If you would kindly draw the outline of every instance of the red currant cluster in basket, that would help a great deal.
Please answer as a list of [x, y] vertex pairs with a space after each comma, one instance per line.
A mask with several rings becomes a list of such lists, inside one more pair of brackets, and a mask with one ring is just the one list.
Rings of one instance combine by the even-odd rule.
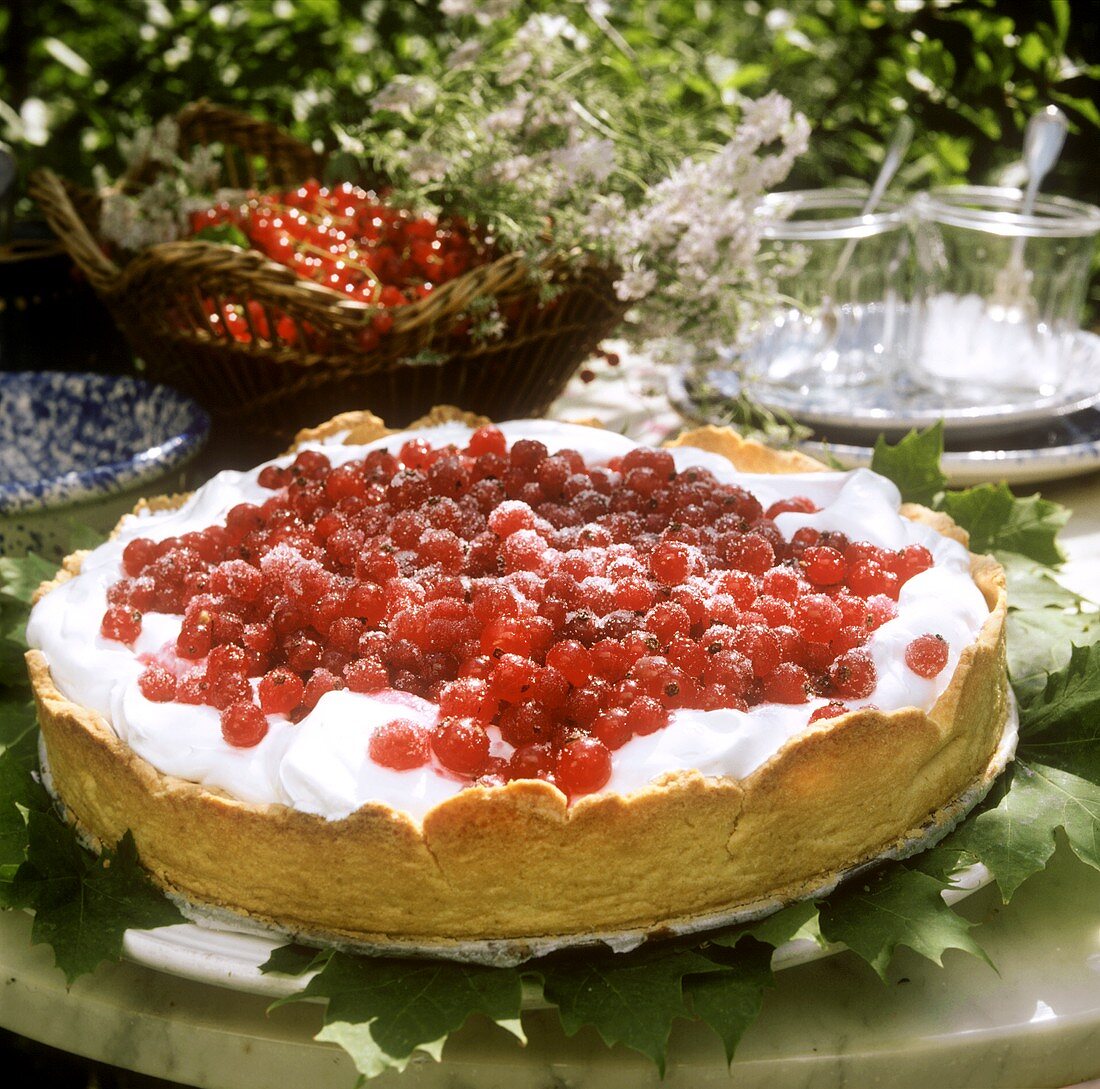
[[[361, 336], [361, 348], [371, 351], [390, 330], [394, 321], [389, 311], [428, 296], [436, 287], [491, 259], [493, 251], [458, 218], [442, 220], [389, 205], [380, 194], [345, 182], [330, 189], [313, 180], [287, 192], [252, 195], [242, 206], [225, 202], [191, 215], [191, 232], [197, 234], [208, 228], [231, 225], [239, 229], [254, 248], [296, 272], [303, 279], [324, 285], [354, 300], [379, 307], [379, 312]], [[230, 303], [220, 308], [210, 299], [203, 304], [215, 335], [228, 335], [241, 343], [272, 338], [272, 319], [278, 339], [288, 344], [298, 343], [300, 326], [285, 313], [271, 316], [257, 303]]]
[[[752, 494], [695, 466], [678, 472], [668, 451], [639, 448], [604, 465], [589, 466], [579, 453], [524, 439], [509, 446], [500, 430], [483, 426], [462, 449], [411, 439], [395, 453], [380, 449], [334, 468], [324, 453], [303, 450], [288, 467], [266, 466], [257, 480], [272, 493], [262, 504], [241, 503], [219, 525], [165, 540], [134, 539], [123, 551], [125, 577], [111, 587], [101, 633], [126, 643], [138, 638], [144, 611], [183, 614], [179, 639], [147, 666], [139, 685], [148, 700], [206, 704], [221, 710], [224, 736], [234, 746], [254, 745], [266, 734], [271, 713], [301, 720], [334, 688], [369, 694], [394, 688], [438, 703], [439, 723], [429, 729], [402, 718], [363, 739], [376, 763], [401, 770], [431, 763], [456, 776], [490, 784], [524, 777], [552, 780], [570, 797], [600, 789], [611, 774], [611, 753], [634, 736], [660, 730], [678, 708], [747, 708], [764, 701], [798, 705], [820, 695], [834, 701], [811, 717], [842, 714], [845, 699], [866, 698], [876, 686], [875, 665], [863, 645], [873, 631], [895, 615], [897, 594], [908, 579], [932, 566], [932, 555], [919, 544], [893, 551], [805, 527], [786, 540], [773, 520], [781, 511], [815, 511], [807, 498], [784, 499], [765, 510]], [[933, 677], [946, 665], [946, 644], [929, 634], [911, 643], [906, 661], [917, 673]]]

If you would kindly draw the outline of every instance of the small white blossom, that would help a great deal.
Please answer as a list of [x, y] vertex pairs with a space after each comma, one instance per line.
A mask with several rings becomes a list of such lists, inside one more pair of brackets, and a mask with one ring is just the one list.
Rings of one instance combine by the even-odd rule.
[[547, 164], [554, 179], [554, 191], [563, 196], [576, 186], [599, 184], [606, 180], [615, 167], [615, 151], [613, 143], [608, 138], [586, 140], [551, 152], [546, 156]]
[[520, 50], [511, 54], [505, 62], [500, 71], [498, 77], [501, 86], [510, 86], [526, 75], [533, 62], [534, 58], [530, 51]]
[[417, 112], [431, 105], [438, 95], [438, 88], [432, 80], [399, 75], [377, 93], [370, 104], [374, 113], [383, 110]]
[[658, 278], [655, 270], [647, 268], [634, 268], [625, 272], [615, 284], [616, 296], [623, 301], [630, 301], [642, 299], [655, 290], [658, 284]]
[[408, 149], [404, 156], [405, 165], [410, 177], [419, 184], [427, 184], [442, 181], [446, 176], [449, 165], [448, 159], [443, 155], [421, 145]]
[[475, 39], [470, 39], [457, 46], [449, 55], [445, 62], [445, 67], [450, 71], [455, 71], [471, 67], [477, 60], [483, 52], [483, 45]]
[[525, 121], [531, 96], [525, 92], [520, 92], [507, 106], [489, 113], [485, 118], [483, 124], [486, 131], [495, 135], [513, 135], [520, 132]]
[[481, 26], [488, 26], [510, 14], [518, 0], [441, 0], [439, 7], [440, 13], [447, 18], [456, 19], [472, 15]]
[[526, 155], [515, 155], [496, 164], [493, 171], [495, 177], [499, 180], [504, 182], [515, 183], [526, 177], [531, 173], [534, 163], [531, 157]]

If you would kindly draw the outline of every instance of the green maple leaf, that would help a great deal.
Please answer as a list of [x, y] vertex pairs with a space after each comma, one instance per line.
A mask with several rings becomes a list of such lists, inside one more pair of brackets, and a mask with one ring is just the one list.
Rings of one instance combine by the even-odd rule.
[[1066, 769], [1071, 768], [1077, 773], [1100, 782], [1100, 642], [1087, 647], [1073, 646], [1066, 667], [1049, 675], [1042, 693], [1021, 712], [1022, 755]]
[[565, 1034], [572, 1035], [586, 1025], [593, 1026], [608, 1045], [622, 1043], [654, 1060], [663, 1074], [668, 1041], [674, 1019], [693, 1016], [685, 1000], [683, 977], [722, 971], [721, 966], [697, 952], [680, 948], [665, 949], [658, 946], [627, 954], [601, 956], [590, 954], [546, 965], [543, 970], [545, 996], [556, 1005]]
[[22, 558], [0, 557], [0, 596], [29, 606], [34, 594], [42, 583], [53, 579], [57, 572], [57, 565], [31, 553]]
[[975, 859], [966, 852], [949, 844], [942, 843], [905, 861], [906, 869], [916, 870], [932, 877], [946, 886], [950, 884], [953, 877], [956, 873], [972, 864]]
[[949, 842], [965, 851], [988, 867], [997, 882], [1003, 901], [1007, 903], [1022, 883], [1044, 868], [1055, 850], [1055, 830], [1063, 828], [1075, 853], [1087, 864], [1100, 868], [1100, 785], [1061, 769], [1018, 761], [1010, 774], [998, 782], [990, 800], [991, 806], [961, 825], [952, 835]]
[[34, 705], [25, 702], [26, 692], [21, 692], [6, 700], [0, 700], [0, 802], [21, 805], [26, 809], [47, 810], [51, 805], [50, 797], [33, 775], [38, 766], [38, 727], [34, 717]]
[[425, 1051], [437, 1059], [447, 1035], [461, 1027], [472, 1013], [484, 1014], [525, 1042], [520, 1022], [522, 983], [520, 972], [513, 968], [495, 968], [444, 961], [415, 961], [363, 957], [337, 952], [328, 957], [322, 969], [301, 993], [274, 1005], [315, 997], [327, 998], [324, 1028], [317, 1038], [335, 1041], [348, 1051], [363, 1077], [371, 1077], [387, 1069], [404, 1069], [415, 1050]]
[[56, 565], [33, 554], [21, 558], [0, 557], [0, 687], [23, 687], [29, 683], [24, 658], [26, 650], [25, 629], [31, 599], [41, 583], [56, 576]]
[[260, 967], [260, 972], [267, 974], [274, 973], [295, 976], [300, 976], [313, 969], [322, 966], [331, 956], [334, 950], [328, 949], [321, 950], [293, 943], [276, 948]]
[[732, 1061], [740, 1039], [759, 1014], [766, 988], [775, 985], [770, 963], [775, 947], [770, 943], [746, 937], [737, 943], [720, 962], [729, 970], [685, 977], [683, 986], [695, 1014], [709, 1026], [722, 1039], [728, 1063]]
[[49, 796], [32, 774], [37, 765], [37, 729], [33, 705], [25, 703], [25, 691], [20, 691], [7, 698], [0, 698], [0, 908], [14, 906], [13, 881], [17, 870], [24, 860], [29, 838], [26, 815], [28, 809], [47, 810], [52, 805]]
[[706, 953], [709, 947], [714, 945], [733, 948], [745, 937], [750, 937], [776, 948], [796, 938], [807, 938], [817, 941], [821, 940], [817, 924], [818, 909], [813, 900], [804, 900], [789, 905], [754, 923], [741, 925], [727, 932], [709, 936], [701, 951]]
[[1054, 850], [1056, 829], [1063, 828], [1075, 853], [1088, 864], [1097, 866], [1100, 818], [1100, 643], [1087, 647], [1071, 647], [1065, 666], [1045, 677], [1045, 683], [1032, 691], [1021, 713], [1021, 739], [1014, 768], [996, 784], [982, 811], [960, 826], [946, 842], [986, 864], [996, 880], [1005, 903], [1022, 883], [1045, 867]]
[[1040, 610], [1077, 610], [1085, 603], [1085, 599], [1060, 583], [1051, 567], [1016, 553], [1001, 551], [995, 556], [1005, 570], [1010, 593], [1010, 608], [1023, 611]]
[[820, 925], [823, 936], [830, 941], [842, 942], [868, 962], [882, 979], [886, 980], [886, 972], [897, 946], [904, 945], [937, 964], [942, 964], [942, 953], [953, 948], [970, 953], [990, 963], [986, 954], [968, 933], [974, 925], [951, 910], [944, 902], [941, 895], [947, 883], [928, 874], [900, 865], [889, 865], [875, 874], [849, 882], [820, 905]]
[[1072, 646], [1093, 643], [1100, 635], [1100, 614], [1084, 612], [1065, 612], [1055, 609], [1010, 610], [1007, 627], [1007, 658], [1013, 686], [1023, 709], [1041, 698], [1049, 674], [1059, 671], [1068, 664]]
[[0, 687], [22, 687], [28, 685], [28, 675], [24, 656], [27, 649], [25, 630], [28, 607], [19, 602], [0, 600]]
[[939, 422], [923, 431], [911, 431], [896, 444], [890, 445], [881, 434], [875, 444], [870, 468], [893, 481], [900, 491], [903, 501], [920, 503], [931, 507], [948, 482], [940, 467], [943, 450], [943, 422]]
[[68, 537], [66, 551], [71, 552], [82, 550], [90, 550], [101, 544], [107, 539], [107, 535], [101, 530], [76, 521], [70, 521], [67, 525]]
[[1071, 646], [1093, 643], [1100, 635], [1100, 614], [1086, 600], [1059, 584], [1050, 569], [1024, 557], [1010, 553], [999, 553], [998, 560], [1004, 565], [1008, 577], [1009, 611], [1007, 630], [1007, 653], [1009, 669], [1015, 691], [1024, 709], [1041, 697], [1049, 674], [1063, 669], [1069, 662]]
[[970, 534], [970, 549], [976, 553], [1002, 551], [1016, 553], [1049, 566], [1058, 565], [1065, 560], [1064, 554], [1056, 539], [1057, 534], [1069, 518], [1070, 511], [1059, 504], [1042, 499], [1038, 494], [1018, 500], [1005, 484], [986, 484], [963, 491], [946, 492], [939, 506]]
[[27, 820], [29, 839], [26, 859], [15, 875], [12, 891], [16, 905], [35, 909], [31, 943], [52, 945], [57, 965], [70, 983], [80, 975], [93, 971], [102, 961], [121, 958], [123, 935], [130, 928], [148, 929], [185, 921], [182, 915], [151, 883], [140, 866], [132, 836], [128, 832], [114, 849], [97, 858], [80, 846], [73, 831], [50, 812], [30, 811]]

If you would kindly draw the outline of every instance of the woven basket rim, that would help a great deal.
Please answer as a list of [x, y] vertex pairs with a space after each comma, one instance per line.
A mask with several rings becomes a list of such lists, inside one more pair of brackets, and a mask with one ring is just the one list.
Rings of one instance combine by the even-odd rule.
[[[131, 271], [137, 262], [139, 271], [146, 272], [162, 261], [167, 269], [175, 268], [181, 256], [188, 253], [198, 256], [217, 253], [219, 263], [228, 270], [240, 259], [240, 275], [247, 275], [261, 267], [270, 276], [278, 269], [287, 270], [294, 279], [287, 281], [288, 290], [303, 289], [315, 301], [326, 299], [326, 309], [334, 309], [347, 319], [368, 320], [380, 311], [402, 316], [404, 326], [416, 325], [423, 315], [442, 310], [442, 304], [452, 295], [462, 295], [474, 277], [483, 280], [503, 275], [505, 282], [501, 287], [483, 288], [476, 293], [500, 298], [522, 293], [518, 287], [533, 271], [523, 251], [508, 251], [451, 279], [440, 283], [429, 296], [395, 307], [352, 300], [333, 288], [297, 276], [294, 271], [254, 249], [245, 250], [193, 238], [183, 238], [153, 245], [120, 258], [116, 250], [103, 257], [93, 282], [102, 294], [124, 294], [136, 272]], [[256, 131], [265, 131], [285, 145], [296, 145], [303, 156], [319, 154], [319, 165], [323, 167], [329, 155], [315, 152], [276, 124], [235, 109], [201, 99], [182, 108], [175, 116], [177, 123], [196, 123], [208, 118], [219, 124], [235, 123]], [[138, 192], [127, 179], [135, 172], [132, 167], [113, 182], [95, 191], [42, 168], [32, 176], [32, 195], [36, 196], [34, 178], [39, 180], [38, 188], [52, 187], [67, 197], [69, 215], [76, 218], [102, 251], [104, 240], [101, 233], [92, 229], [73, 203], [74, 195], [98, 208], [104, 195], [129, 189]], [[614, 266], [576, 247], [549, 254], [535, 265], [558, 282], [567, 282], [584, 271], [592, 271], [613, 279]], [[256, 188], [258, 193], [277, 187], [273, 186]], [[104, 272], [108, 263], [115, 275]], [[69, 252], [81, 264], [79, 253]], [[249, 254], [264, 258], [260, 264]], [[221, 142], [227, 145], [232, 142], [223, 136]]]

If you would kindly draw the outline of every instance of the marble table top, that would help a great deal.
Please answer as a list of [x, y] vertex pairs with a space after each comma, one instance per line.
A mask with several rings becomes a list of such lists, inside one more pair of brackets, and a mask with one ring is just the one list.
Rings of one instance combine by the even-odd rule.
[[[956, 951], [947, 952], [942, 969], [902, 949], [885, 985], [850, 952], [779, 972], [759, 1019], [746, 1033], [731, 1071], [727, 1069], [718, 1039], [701, 1026], [682, 1021], [673, 1032], [666, 1080], [647, 1060], [624, 1048], [607, 1049], [592, 1030], [566, 1039], [552, 1010], [526, 1012], [527, 1048], [489, 1022], [473, 1021], [447, 1042], [441, 1065], [420, 1056], [404, 1074], [380, 1077], [377, 1086], [524, 1089], [591, 1085], [607, 1089], [726, 1086], [822, 1089], [853, 1085], [951, 1089], [1066, 1086], [1100, 1077], [1100, 874], [1080, 862], [1062, 845], [1045, 873], [1025, 884], [1006, 907], [991, 887], [966, 900], [960, 911], [983, 924], [977, 936], [998, 970]], [[67, 990], [47, 947], [29, 947], [30, 917], [17, 913], [0, 913], [0, 1026], [58, 1048], [146, 1074], [208, 1089], [351, 1089], [356, 1079], [351, 1062], [338, 1047], [311, 1039], [322, 1025], [319, 1006], [297, 1004], [266, 1013], [267, 1000], [128, 964], [105, 965]], [[1044, 488], [1044, 494], [1076, 510], [1063, 538], [1071, 553], [1064, 581], [1095, 600], [1100, 598], [1100, 474]], [[628, 427], [654, 441], [664, 422], [645, 389], [640, 391]], [[594, 414], [576, 408], [594, 400], [578, 387], [558, 410], [565, 419]]]

